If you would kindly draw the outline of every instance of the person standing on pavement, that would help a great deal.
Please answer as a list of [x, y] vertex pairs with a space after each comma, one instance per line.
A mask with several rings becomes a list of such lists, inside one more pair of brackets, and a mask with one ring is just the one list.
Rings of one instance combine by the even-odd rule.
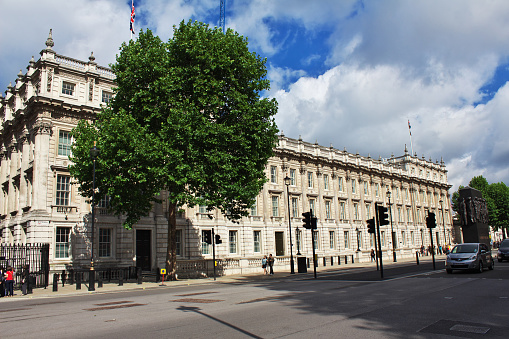
[[262, 266], [264, 273], [264, 275], [267, 275], [267, 257], [265, 254], [262, 260]]
[[374, 249], [371, 249], [370, 258], [371, 256], [371, 262], [375, 261], [375, 253]]
[[13, 268], [9, 266], [6, 271], [4, 275], [5, 277], [5, 292], [6, 296], [13, 296], [14, 279], [14, 275]]
[[27, 264], [23, 265], [22, 278], [22, 293], [23, 295], [27, 295], [28, 293], [29, 275], [29, 269]]
[[267, 263], [269, 267], [269, 274], [272, 275], [274, 274], [273, 269], [274, 261], [274, 257], [271, 255], [273, 254], [269, 254], [269, 256], [267, 260]]

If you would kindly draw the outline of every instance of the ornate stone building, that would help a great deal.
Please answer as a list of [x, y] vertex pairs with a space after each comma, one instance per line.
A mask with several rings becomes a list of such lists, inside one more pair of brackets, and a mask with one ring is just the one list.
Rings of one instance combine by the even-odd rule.
[[[390, 206], [392, 224], [381, 227], [381, 239], [384, 255], [392, 257], [393, 247], [399, 256], [413, 256], [417, 249], [430, 243], [430, 234], [425, 221], [428, 210], [436, 213], [438, 227], [433, 230], [434, 243], [443, 244], [451, 240], [451, 217], [446, 168], [443, 162], [433, 162], [408, 154], [406, 148], [402, 156], [385, 159], [374, 159], [280, 135], [278, 144], [266, 167], [267, 181], [248, 217], [237, 223], [230, 222], [216, 211], [209, 212], [203, 207], [188, 208], [184, 206], [179, 210], [177, 238], [179, 262], [183, 265], [187, 262], [212, 258], [212, 246], [202, 240], [214, 233], [220, 236], [223, 242], [215, 245], [216, 256], [235, 265], [259, 270], [259, 258], [272, 252], [281, 264], [287, 264], [290, 253], [290, 229], [294, 256], [300, 254], [310, 257], [312, 252], [311, 232], [302, 228], [302, 213], [312, 209], [319, 222], [314, 246], [319, 257], [353, 256], [358, 260], [367, 260], [374, 241], [367, 232], [366, 220], [374, 217], [375, 203]], [[71, 265], [86, 265], [91, 261], [91, 230], [90, 201], [80, 196], [68, 170], [72, 140], [70, 132], [80, 119], [91, 119], [112, 96], [115, 76], [109, 69], [97, 65], [92, 54], [87, 63], [55, 53], [51, 33], [38, 61], [30, 60], [26, 73], [20, 72], [14, 86], [10, 85], [0, 100], [1, 131], [0, 214], [1, 244], [49, 243], [51, 269], [59, 270]], [[109, 214], [106, 198], [97, 203], [96, 213], [94, 251], [98, 265], [141, 266], [147, 269], [161, 267], [165, 260], [167, 231], [166, 204], [158, 205], [130, 231], [122, 228], [122, 218]]]

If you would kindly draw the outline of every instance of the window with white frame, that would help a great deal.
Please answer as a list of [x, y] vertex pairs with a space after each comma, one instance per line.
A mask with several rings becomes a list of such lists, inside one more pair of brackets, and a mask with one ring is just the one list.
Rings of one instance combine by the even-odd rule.
[[313, 245], [315, 250], [318, 250], [319, 249], [318, 245], [319, 247], [319, 232], [316, 230], [312, 230], [313, 234], [314, 234], [313, 241]]
[[272, 216], [274, 217], [278, 217], [279, 215], [279, 197], [277, 196], [273, 196], [271, 197], [272, 205]]
[[312, 188], [314, 187], [313, 182], [313, 172], [307, 172], [308, 182], [308, 188]]
[[328, 174], [324, 174], [323, 176], [324, 184], [324, 190], [329, 190], [329, 178]]
[[202, 230], [202, 238], [201, 236], [202, 242], [202, 254], [206, 255], [210, 254], [210, 244], [206, 242], [205, 243], [205, 239], [211, 239], [211, 230]]
[[381, 232], [381, 243], [382, 247], [385, 247], [386, 245], [386, 235], [385, 231], [381, 231], [380, 234]]
[[341, 220], [345, 220], [346, 218], [346, 202], [342, 202], [344, 201], [340, 202], [340, 218]]
[[310, 211], [312, 211], [313, 216], [317, 216], [318, 214], [318, 213], [315, 208], [316, 206], [315, 207], [316, 203], [315, 205], [315, 199], [309, 199], [309, 205]]
[[294, 197], [292, 197], [291, 201], [292, 213], [292, 217], [297, 217], [299, 216], [298, 203], [298, 198]]
[[349, 249], [350, 247], [350, 238], [349, 231], [344, 231], [344, 243], [345, 249]]
[[378, 197], [379, 197], [380, 187], [379, 183], [376, 183], [375, 186], [375, 196]]
[[353, 206], [354, 220], [359, 220], [359, 214], [358, 207], [358, 203], [354, 203]]
[[410, 231], [410, 235], [411, 245], [415, 245], [415, 238], [414, 231]]
[[405, 231], [401, 231], [401, 235], [402, 245], [405, 246], [406, 246], [406, 233]]
[[58, 148], [58, 155], [61, 156], [69, 156], [71, 152], [71, 135], [69, 131], [65, 131], [61, 130], [59, 131]]
[[256, 196], [255, 201], [253, 205], [250, 210], [250, 215], [253, 216], [257, 216], [257, 203], [258, 199]]
[[338, 187], [340, 188], [338, 188], [340, 192], [343, 192], [344, 190], [343, 177], [339, 177], [338, 182]]
[[271, 182], [272, 183], [276, 184], [277, 182], [277, 167], [275, 166], [270, 166], [270, 170]]
[[366, 210], [366, 218], [369, 219], [371, 218], [371, 208], [370, 210], [371, 205], [370, 204], [366, 204], [365, 206]]
[[102, 257], [111, 257], [112, 253], [112, 229], [110, 228], [99, 228], [99, 256]]
[[56, 195], [56, 199], [55, 204], [59, 206], [68, 206], [69, 204], [70, 192], [70, 176], [66, 175], [62, 175], [58, 174], [57, 176]]
[[407, 213], [407, 222], [412, 222], [411, 215], [411, 209], [409, 208], [406, 209]]
[[367, 181], [364, 181], [364, 195], [368, 195], [369, 193], [369, 185]]
[[253, 244], [254, 252], [256, 253], [260, 253], [261, 251], [261, 231], [257, 230], [259, 231], [253, 231]]
[[103, 91], [102, 92], [102, 102], [104, 103], [108, 103], [110, 102], [112, 98], [112, 94], [111, 92]]
[[290, 169], [290, 185], [292, 186], [296, 186], [296, 170], [294, 169]]
[[335, 232], [333, 231], [329, 231], [329, 238], [330, 248], [331, 250], [335, 249], [336, 246], [335, 241]]
[[302, 234], [300, 229], [297, 229], [296, 232], [296, 242], [297, 252], [301, 252], [300, 251], [302, 248], [302, 242], [301, 244], [302, 238]]
[[356, 194], [356, 179], [351, 179], [352, 194]]
[[398, 214], [398, 222], [400, 222], [401, 224], [403, 216], [402, 213], [401, 207], [399, 207], [397, 208]]
[[69, 95], [73, 96], [75, 89], [75, 84], [69, 82], [63, 81], [62, 86], [62, 94]]
[[178, 256], [182, 256], [183, 250], [182, 248], [183, 244], [182, 234], [182, 230], [179, 229], [175, 231], [176, 247], [176, 255]]
[[69, 258], [70, 251], [70, 233], [71, 229], [68, 227], [57, 227], [56, 229], [55, 248], [55, 257], [56, 259], [60, 259]]
[[325, 200], [325, 205], [326, 219], [332, 219], [332, 205], [330, 200]]
[[229, 233], [229, 253], [232, 254], [236, 254], [237, 252], [237, 242], [238, 244], [237, 235], [237, 231], [235, 230], [230, 230]]

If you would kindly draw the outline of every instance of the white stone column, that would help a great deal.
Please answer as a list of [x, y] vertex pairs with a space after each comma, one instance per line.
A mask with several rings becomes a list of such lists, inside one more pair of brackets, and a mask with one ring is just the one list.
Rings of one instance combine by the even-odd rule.
[[27, 181], [25, 177], [25, 171], [28, 167], [29, 161], [29, 153], [30, 149], [28, 140], [28, 136], [26, 133], [21, 139], [22, 147], [21, 160], [20, 181], [19, 204], [19, 214], [23, 208], [27, 206], [27, 189], [28, 185]]
[[49, 166], [50, 138], [52, 134], [52, 124], [49, 122], [38, 121], [33, 127], [35, 151], [33, 180], [32, 184], [33, 186], [33, 193], [32, 210], [47, 210], [48, 184]]

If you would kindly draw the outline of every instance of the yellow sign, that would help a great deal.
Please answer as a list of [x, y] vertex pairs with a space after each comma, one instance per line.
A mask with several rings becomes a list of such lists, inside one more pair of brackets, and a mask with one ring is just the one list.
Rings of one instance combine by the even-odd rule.
[[160, 271], [161, 275], [167, 274], [166, 273], [166, 269], [160, 269]]

